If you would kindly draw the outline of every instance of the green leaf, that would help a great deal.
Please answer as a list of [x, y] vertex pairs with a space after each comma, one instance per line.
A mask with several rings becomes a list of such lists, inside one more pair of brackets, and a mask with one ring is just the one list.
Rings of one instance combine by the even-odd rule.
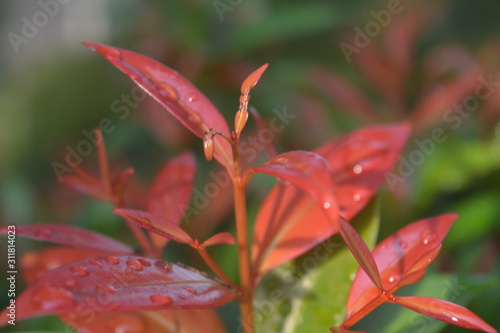
[[[345, 315], [345, 306], [350, 286], [359, 265], [340, 237], [337, 236], [321, 244], [295, 263], [303, 272], [301, 283], [303, 293], [295, 296], [291, 303], [291, 310], [283, 328], [283, 332], [318, 332], [325, 331], [330, 327], [340, 325]], [[378, 199], [374, 198], [367, 206], [353, 221], [352, 223], [371, 250], [375, 245], [379, 228], [379, 208]]]

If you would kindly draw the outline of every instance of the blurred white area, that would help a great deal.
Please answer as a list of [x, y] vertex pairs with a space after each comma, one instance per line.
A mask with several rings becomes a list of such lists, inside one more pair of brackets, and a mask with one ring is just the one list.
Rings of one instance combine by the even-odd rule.
[[56, 60], [58, 54], [62, 54], [76, 50], [81, 47], [81, 42], [89, 40], [105, 42], [110, 34], [110, 26], [108, 19], [109, 0], [32, 0], [26, 1], [10, 0], [3, 2], [2, 22], [0, 22], [0, 32], [2, 36], [0, 44], [0, 52], [5, 70], [9, 71], [23, 67], [34, 61]]

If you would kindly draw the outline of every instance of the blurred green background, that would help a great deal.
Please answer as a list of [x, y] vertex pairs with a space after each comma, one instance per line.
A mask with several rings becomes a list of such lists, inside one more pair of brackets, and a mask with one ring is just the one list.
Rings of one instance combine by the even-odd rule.
[[[204, 1], [104, 0], [68, 1], [31, 0], [23, 1], [0, 1], [0, 225], [57, 222], [78, 225], [126, 240], [131, 240], [121, 221], [110, 212], [110, 206], [84, 198], [59, 184], [53, 168], [53, 161], [63, 162], [61, 154], [86, 139], [85, 132], [97, 127], [102, 119], [111, 118], [113, 129], [105, 137], [110, 156], [116, 160], [116, 165], [134, 167], [138, 180], [149, 181], [165, 161], [186, 149], [195, 151], [199, 165], [197, 185], [201, 189], [214, 165], [204, 160], [200, 141], [180, 128], [176, 121], [157, 111], [155, 104], [148, 99], [127, 104], [126, 98], [134, 93], [132, 82], [98, 55], [81, 45], [82, 41], [94, 41], [136, 51], [161, 61], [187, 77], [213, 102], [232, 124], [232, 116], [237, 109], [240, 83], [252, 71], [267, 61], [270, 66], [253, 92], [251, 102], [265, 119], [271, 119], [276, 108], [297, 115], [275, 139], [278, 150], [313, 149], [329, 139], [365, 125], [409, 120], [416, 129], [400, 162], [404, 164], [417, 150], [420, 157], [394, 186], [385, 186], [382, 198], [381, 239], [416, 219], [452, 211], [460, 214], [428, 279], [438, 290], [422, 287], [421, 295], [437, 296], [445, 278], [461, 282], [454, 301], [469, 308], [495, 327], [500, 327], [500, 264], [499, 258], [500, 186], [500, 94], [493, 82], [491, 94], [463, 112], [450, 111], [477, 96], [478, 76], [497, 83], [500, 58], [500, 5], [495, 0], [465, 1], [401, 1], [390, 17], [383, 17], [394, 1], [304, 1], [224, 0]], [[411, 313], [383, 307], [358, 327], [372, 332], [400, 332], [389, 326], [398, 318], [408, 332], [463, 332], [467, 330], [416, 320]], [[250, 213], [253, 217], [269, 185], [266, 178], [259, 178], [249, 187]], [[19, 322], [14, 331], [44, 328], [51, 331], [64, 330], [54, 317]], [[202, 228], [206, 233], [215, 228], [231, 230], [231, 215], [223, 204], [218, 212], [209, 212], [216, 221]], [[44, 247], [42, 243], [18, 238], [17, 254]], [[235, 275], [234, 252], [217, 254], [226, 270]], [[447, 139], [422, 148], [437, 128]], [[174, 259], [193, 256], [174, 246], [165, 256]], [[83, 166], [91, 170], [96, 164], [95, 153], [83, 159]], [[346, 42], [357, 51], [346, 56]], [[8, 301], [5, 294], [0, 295], [2, 308]], [[119, 106], [127, 108], [127, 112], [116, 112]], [[227, 312], [234, 315], [236, 308], [230, 307]], [[228, 327], [234, 327], [234, 321], [228, 320]]]

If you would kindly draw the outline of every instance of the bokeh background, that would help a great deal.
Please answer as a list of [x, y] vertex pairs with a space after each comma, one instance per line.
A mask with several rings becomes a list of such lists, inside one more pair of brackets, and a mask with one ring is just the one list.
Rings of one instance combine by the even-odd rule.
[[[131, 166], [136, 170], [136, 188], [149, 181], [164, 162], [184, 150], [194, 150], [199, 166], [196, 187], [202, 191], [211, 171], [217, 171], [217, 164], [205, 162], [200, 142], [149, 99], [137, 98], [132, 82], [102, 58], [80, 44], [84, 41], [95, 41], [141, 52], [178, 70], [214, 102], [230, 123], [237, 108], [240, 83], [252, 71], [265, 62], [271, 64], [252, 94], [252, 103], [267, 121], [278, 111], [296, 115], [274, 139], [279, 151], [294, 149], [313, 149], [329, 139], [365, 125], [409, 121], [415, 131], [382, 195], [382, 221], [380, 239], [416, 219], [452, 211], [461, 214], [444, 243], [440, 259], [432, 266], [438, 286], [433, 297], [447, 288], [437, 276], [448, 276], [454, 283], [452, 300], [471, 309], [495, 327], [500, 327], [500, 264], [499, 258], [500, 186], [500, 5], [494, 0], [387, 1], [199, 0], [180, 1], [119, 0], [9, 0], [0, 2], [0, 225], [45, 222], [69, 223], [133, 242], [120, 220], [110, 212], [110, 206], [84, 197], [58, 184], [53, 162], [63, 162], [62, 154], [74, 148], [105, 118], [111, 119], [113, 129], [104, 138], [116, 167]], [[224, 192], [199, 214], [195, 214], [187, 229], [202, 239], [215, 230], [232, 230], [231, 196]], [[391, 332], [390, 323], [396, 318], [407, 322], [408, 332], [463, 332], [463, 329], [416, 321], [410, 313], [387, 306], [358, 326], [371, 332]], [[62, 332], [65, 325], [50, 317], [20, 322], [12, 332], [36, 328]], [[249, 187], [250, 213], [253, 217], [270, 184], [267, 178], [259, 178]], [[196, 260], [191, 252], [172, 245], [164, 255], [171, 260]], [[236, 275], [235, 252], [216, 254], [228, 274]], [[17, 255], [45, 247], [44, 243], [17, 238]], [[222, 311], [231, 332], [237, 307], [228, 307]], [[96, 167], [95, 153], [83, 158], [82, 166], [90, 170]], [[0, 297], [2, 308], [8, 301], [3, 292]], [[253, 121], [249, 121], [249, 133], [256, 128]], [[19, 274], [18, 288], [25, 288]], [[254, 163], [266, 157], [261, 153]], [[0, 245], [5, 252], [5, 238]]]

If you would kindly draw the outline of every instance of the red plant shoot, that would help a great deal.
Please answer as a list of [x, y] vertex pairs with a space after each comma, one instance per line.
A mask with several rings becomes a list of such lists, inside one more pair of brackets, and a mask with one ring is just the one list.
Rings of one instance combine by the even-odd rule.
[[[147, 190], [147, 203], [139, 208], [125, 201], [125, 190], [134, 170], [128, 169], [112, 176], [102, 134], [99, 130], [95, 131], [98, 153], [100, 176], [95, 178], [77, 167], [74, 175], [65, 177], [63, 182], [70, 187], [114, 206], [113, 212], [125, 220], [141, 249], [136, 253], [129, 245], [97, 233], [70, 226], [48, 223], [18, 228], [17, 235], [58, 244], [59, 258], [51, 248], [30, 256], [23, 265], [29, 287], [17, 297], [18, 310], [17, 319], [54, 314], [80, 332], [95, 331], [98, 324], [106, 323], [114, 332], [120, 322], [136, 325], [143, 331], [148, 327], [168, 332], [168, 323], [175, 322], [190, 332], [197, 331], [210, 332], [221, 331], [222, 324], [213, 311], [205, 310], [222, 306], [234, 300], [240, 303], [242, 329], [246, 333], [256, 332], [253, 301], [256, 289], [264, 275], [281, 264], [295, 259], [338, 232], [360, 267], [353, 282], [346, 306], [347, 315], [340, 327], [324, 327], [325, 332], [352, 332], [351, 327], [384, 302], [395, 303], [451, 324], [492, 333], [497, 331], [469, 310], [450, 302], [421, 296], [405, 297], [394, 295], [398, 289], [423, 279], [427, 266], [438, 256], [443, 240], [457, 215], [447, 214], [415, 222], [385, 239], [372, 252], [350, 222], [375, 195], [395, 163], [408, 137], [410, 129], [407, 123], [363, 128], [331, 141], [314, 151], [292, 151], [276, 154], [274, 148], [269, 149], [271, 157], [267, 162], [245, 169], [242, 162], [241, 135], [248, 121], [250, 92], [261, 78], [269, 64], [262, 65], [244, 80], [232, 131], [217, 109], [197, 88], [175, 71], [145, 56], [130, 51], [95, 43], [85, 43], [123, 72], [157, 101], [189, 130], [202, 139], [205, 157], [209, 162], [213, 157], [224, 167], [232, 181], [236, 235], [226, 232], [218, 233], [203, 241], [193, 238], [181, 225], [182, 217], [189, 201], [194, 184], [196, 164], [192, 154], [184, 153], [166, 163]], [[257, 172], [277, 177], [278, 182], [261, 204], [253, 230], [249, 230], [246, 195], [247, 185]], [[175, 264], [162, 259], [162, 251], [170, 240], [192, 247], [217, 277], [212, 276], [182, 264]], [[237, 246], [239, 281], [233, 281], [212, 257], [209, 251], [212, 246]], [[107, 301], [96, 311], [94, 320], [86, 320], [77, 314], [92, 301], [100, 298]], [[1, 313], [0, 326], [8, 323], [7, 308]], [[265, 123], [252, 108], [260, 129]]]

